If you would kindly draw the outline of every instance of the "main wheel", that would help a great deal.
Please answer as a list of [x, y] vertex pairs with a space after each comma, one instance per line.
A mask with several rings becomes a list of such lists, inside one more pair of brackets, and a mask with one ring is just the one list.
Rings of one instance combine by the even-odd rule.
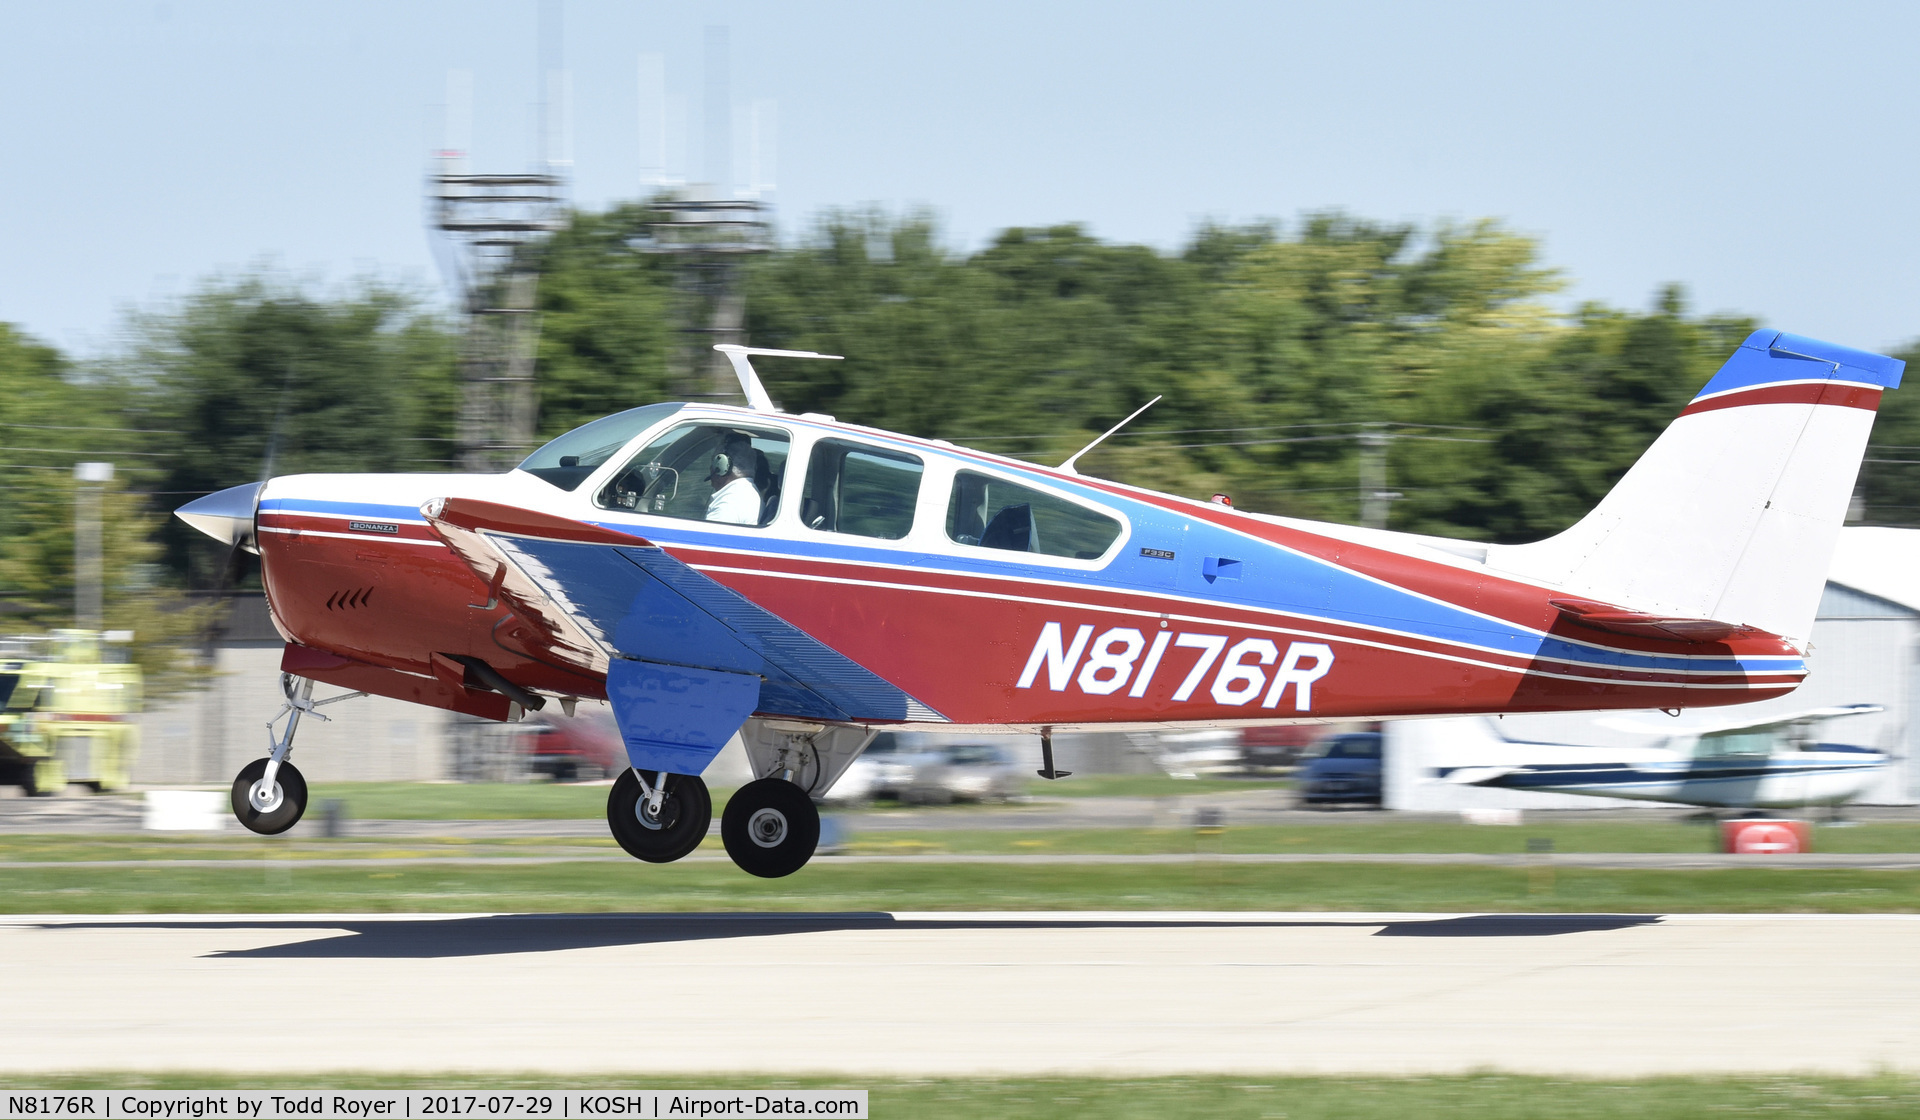
[[260, 790], [257, 799], [255, 788], [264, 776], [268, 760], [263, 758], [247, 764], [235, 778], [231, 788], [230, 803], [235, 816], [244, 827], [262, 835], [274, 835], [287, 831], [302, 818], [308, 800], [308, 789], [303, 776], [290, 762], [282, 762], [277, 772], [273, 790]]
[[730, 857], [743, 870], [759, 877], [774, 878], [790, 875], [806, 864], [817, 847], [820, 829], [819, 812], [805, 791], [791, 782], [777, 778], [763, 778], [741, 787], [729, 801], [722, 816], [722, 837]]
[[695, 850], [706, 835], [712, 818], [711, 797], [701, 777], [689, 775], [664, 775], [667, 789], [657, 816], [649, 814], [639, 780], [631, 768], [624, 770], [609, 791], [607, 814], [610, 830], [621, 847], [634, 858], [653, 863], [674, 862]]

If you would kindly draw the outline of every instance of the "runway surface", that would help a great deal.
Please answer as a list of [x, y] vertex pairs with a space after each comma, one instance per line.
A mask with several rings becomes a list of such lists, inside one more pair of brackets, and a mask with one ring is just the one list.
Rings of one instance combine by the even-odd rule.
[[1481, 1068], [1610, 1076], [1681, 1072], [1808, 1070], [1853, 1073], [1920, 1067], [1920, 915], [1665, 916], [1228, 913], [222, 916], [0, 917], [0, 953], [8, 963], [6, 1015], [0, 1018], [0, 1070], [41, 1073], [64, 1069], [381, 1070], [938, 1073], [1449, 1072]]

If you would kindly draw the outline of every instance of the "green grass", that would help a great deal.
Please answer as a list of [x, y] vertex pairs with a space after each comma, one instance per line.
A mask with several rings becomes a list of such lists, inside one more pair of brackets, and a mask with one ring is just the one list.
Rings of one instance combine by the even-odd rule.
[[[1672, 821], [1579, 820], [1512, 827], [1481, 827], [1448, 822], [1410, 821], [1382, 814], [1336, 818], [1320, 824], [1228, 826], [1218, 835], [1200, 836], [1191, 828], [971, 829], [876, 830], [862, 827], [863, 814], [838, 814], [847, 829], [846, 850], [858, 854], [1191, 854], [1195, 852], [1242, 854], [1521, 854], [1532, 839], [1550, 839], [1556, 853], [1702, 853], [1717, 850], [1718, 835], [1713, 825]], [[598, 830], [590, 837], [345, 839], [327, 840], [305, 826], [283, 837], [258, 837], [236, 829], [220, 835], [144, 835], [139, 838], [74, 835], [0, 835], [0, 868], [9, 862], [152, 859], [397, 858], [528, 855], [594, 849], [615, 851], [611, 838]], [[1879, 822], [1844, 828], [1815, 828], [1814, 846], [1820, 852], [1865, 854], [1920, 853], [1920, 822]], [[717, 841], [708, 840], [705, 850], [720, 851]]]
[[82, 835], [0, 835], [0, 868], [24, 862], [68, 862], [80, 864], [96, 861], [156, 860], [365, 859], [509, 857], [578, 854], [583, 851], [619, 852], [617, 846], [608, 834], [589, 838], [520, 837], [478, 840], [457, 837], [330, 839], [292, 835], [273, 837], [258, 836], [236, 830], [223, 835], [162, 834], [137, 838]]
[[1144, 865], [844, 864], [823, 857], [788, 879], [760, 881], [720, 861], [657, 866], [623, 862], [562, 862], [521, 865], [434, 864], [401, 866], [311, 867], [265, 861], [241, 867], [0, 867], [0, 913], [351, 912], [594, 912], [988, 910], [1205, 910], [1661, 912], [1920, 912], [1920, 871], [1804, 870], [1776, 867], [1700, 870], [1667, 870], [1330, 864], [1248, 865], [1207, 861]]
[[[1210, 851], [1233, 853], [1365, 854], [1422, 853], [1517, 854], [1527, 852], [1529, 840], [1545, 838], [1561, 853], [1700, 853], [1720, 850], [1716, 825], [1675, 821], [1569, 821], [1506, 827], [1473, 826], [1449, 821], [1410, 821], [1386, 814], [1350, 815], [1315, 824], [1229, 826], [1217, 836], [1200, 839], [1192, 828], [862, 831], [858, 814], [846, 817], [849, 850], [865, 853], [897, 852], [1131, 854], [1193, 852], [1198, 844]], [[1920, 852], [1920, 822], [1885, 822], [1841, 828], [1815, 828], [1814, 847], [1817, 852], [1875, 854]]]
[[846, 1076], [688, 1075], [401, 1074], [244, 1075], [209, 1073], [94, 1073], [0, 1078], [5, 1087], [62, 1089], [315, 1088], [359, 1089], [466, 1088], [485, 1091], [514, 1088], [867, 1089], [870, 1115], [878, 1120], [976, 1120], [1037, 1117], [1061, 1120], [1171, 1120], [1195, 1116], [1215, 1120], [1373, 1120], [1544, 1120], [1698, 1120], [1699, 1116], [1818, 1116], [1847, 1120], [1904, 1120], [1920, 1113], [1920, 1076], [1891, 1074], [1855, 1078], [1796, 1074], [1606, 1080], [1483, 1073], [1429, 1077], [1296, 1077], [1236, 1076], [1128, 1078], [879, 1078]]
[[587, 819], [604, 819], [608, 789], [603, 785], [547, 783], [446, 783], [317, 783], [310, 788], [309, 807], [316, 814], [326, 800], [342, 799], [348, 818], [404, 820]]
[[[604, 785], [540, 782], [518, 783], [437, 783], [371, 782], [314, 784], [309, 803], [316, 811], [325, 799], [344, 800], [349, 818], [407, 820], [551, 819], [587, 819], [604, 817], [607, 789]], [[1042, 798], [1105, 796], [1167, 797], [1231, 791], [1286, 789], [1291, 784], [1283, 779], [1211, 779], [1178, 780], [1162, 775], [1093, 775], [1056, 782], [1031, 781], [1029, 795]], [[722, 804], [729, 789], [712, 789], [715, 804]]]

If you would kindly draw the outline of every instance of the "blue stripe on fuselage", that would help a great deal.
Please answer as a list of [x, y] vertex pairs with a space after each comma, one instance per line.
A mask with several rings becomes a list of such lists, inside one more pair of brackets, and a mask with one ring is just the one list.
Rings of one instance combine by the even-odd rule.
[[[1800, 658], [1649, 654], [1572, 641], [1441, 602], [1252, 535], [1142, 501], [1013, 465], [993, 464], [1005, 472], [1123, 512], [1133, 526], [1113, 559], [1098, 571], [1020, 562], [1013, 553], [982, 549], [979, 558], [863, 546], [856, 539], [818, 534], [800, 538], [711, 532], [698, 523], [597, 517], [593, 523], [658, 543], [827, 561], [845, 561], [958, 574], [1042, 581], [1145, 594], [1162, 593], [1224, 606], [1271, 610], [1485, 649], [1512, 656], [1639, 671], [1736, 674], [1797, 671], [1804, 667]], [[272, 499], [262, 503], [262, 510], [350, 515], [420, 523], [417, 507], [304, 499]], [[1209, 557], [1240, 560], [1240, 578], [1207, 581], [1200, 561]], [[1141, 556], [1142, 546], [1174, 551], [1174, 560]]]

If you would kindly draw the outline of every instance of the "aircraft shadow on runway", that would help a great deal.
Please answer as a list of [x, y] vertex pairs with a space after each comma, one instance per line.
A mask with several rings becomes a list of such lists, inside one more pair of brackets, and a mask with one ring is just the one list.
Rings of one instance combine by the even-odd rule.
[[845, 931], [1286, 928], [1378, 928], [1374, 936], [1451, 937], [1529, 937], [1615, 930], [1657, 923], [1656, 915], [1482, 915], [1383, 922], [1359, 920], [1206, 920], [1042, 917], [985, 919], [901, 919], [884, 912], [843, 913], [547, 914], [379, 920], [278, 918], [274, 917], [101, 923], [47, 923], [50, 928], [309, 930], [321, 935], [312, 939], [208, 954], [216, 958], [263, 959], [432, 959]]

